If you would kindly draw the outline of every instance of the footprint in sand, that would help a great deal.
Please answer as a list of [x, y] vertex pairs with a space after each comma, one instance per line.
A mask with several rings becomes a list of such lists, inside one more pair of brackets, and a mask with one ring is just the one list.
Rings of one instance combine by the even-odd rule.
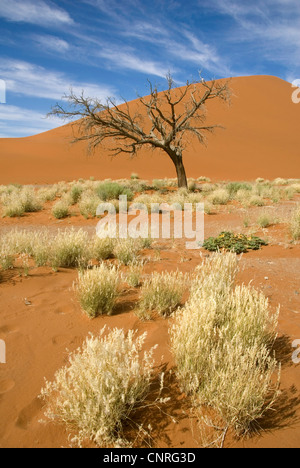
[[8, 392], [14, 388], [15, 386], [15, 382], [12, 380], [10, 379], [0, 380], [0, 395]]
[[37, 398], [35, 398], [30, 404], [21, 410], [15, 423], [17, 427], [22, 428], [20, 429], [26, 430], [35, 416], [39, 413], [43, 406], [43, 404], [41, 400]]
[[14, 326], [5, 325], [1, 327], [0, 328], [0, 335], [4, 335], [6, 336], [10, 334], [18, 332], [19, 330], [18, 328]]
[[65, 344], [69, 342], [71, 337], [69, 336], [71, 335], [57, 335], [52, 338], [52, 343], [55, 345], [61, 345]]

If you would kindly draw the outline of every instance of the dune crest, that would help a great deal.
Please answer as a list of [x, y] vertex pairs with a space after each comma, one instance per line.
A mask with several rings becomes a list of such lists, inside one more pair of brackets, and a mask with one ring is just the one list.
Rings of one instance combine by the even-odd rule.
[[[198, 177], [203, 175], [220, 180], [248, 180], [262, 177], [271, 179], [277, 177], [294, 178], [299, 177], [300, 133], [299, 128], [300, 106], [292, 102], [293, 89], [290, 84], [278, 78], [268, 76], [237, 77], [231, 80], [230, 86], [233, 92], [232, 103], [230, 107], [214, 102], [209, 106], [208, 119], [211, 123], [223, 125], [225, 129], [217, 129], [214, 135], [209, 135], [207, 148], [201, 145], [194, 139], [183, 155], [188, 177]], [[16, 183], [27, 184], [54, 183], [63, 180], [68, 181], [93, 176], [98, 179], [113, 178], [128, 178], [132, 172], [138, 173], [141, 178], [147, 179], [169, 177], [175, 177], [175, 170], [172, 163], [165, 154], [158, 150], [154, 151], [143, 149], [137, 158], [132, 159], [125, 154], [111, 159], [111, 154], [104, 149], [99, 149], [93, 156], [89, 156], [83, 143], [71, 145], [72, 129], [70, 125], [65, 126], [34, 136], [23, 138], [0, 139], [0, 184]]]

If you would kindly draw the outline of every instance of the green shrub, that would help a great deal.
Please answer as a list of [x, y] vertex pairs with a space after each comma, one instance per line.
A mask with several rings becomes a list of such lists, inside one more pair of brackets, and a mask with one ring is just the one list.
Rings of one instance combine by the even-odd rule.
[[268, 245], [267, 242], [253, 235], [247, 236], [243, 234], [235, 234], [231, 232], [223, 232], [217, 237], [211, 237], [206, 240], [203, 245], [203, 248], [209, 251], [215, 252], [224, 249], [228, 251], [232, 251], [238, 254], [247, 252], [249, 250], [259, 250], [263, 246]]
[[103, 183], [102, 183], [97, 187], [96, 192], [100, 199], [104, 201], [114, 200], [118, 200], [121, 195], [127, 196], [127, 200], [130, 201], [133, 199], [134, 195], [132, 191], [128, 188], [121, 185], [117, 183], [111, 182], [105, 182]]
[[226, 189], [229, 193], [230, 198], [234, 198], [238, 191], [241, 190], [251, 191], [252, 189], [252, 185], [248, 183], [240, 182], [232, 182], [226, 185]]
[[83, 192], [83, 187], [78, 185], [73, 185], [70, 192], [71, 202], [74, 205], [78, 203]]

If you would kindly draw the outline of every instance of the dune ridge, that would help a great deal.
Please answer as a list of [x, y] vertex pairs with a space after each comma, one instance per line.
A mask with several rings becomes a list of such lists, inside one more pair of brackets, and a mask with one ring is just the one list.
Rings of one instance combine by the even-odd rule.
[[[278, 78], [269, 76], [233, 77], [229, 85], [233, 92], [232, 103], [229, 107], [213, 102], [209, 106], [208, 118], [212, 123], [221, 125], [226, 128], [216, 130], [215, 135], [209, 135], [207, 148], [194, 139], [184, 153], [184, 160], [188, 177], [206, 176], [216, 180], [248, 180], [262, 177], [270, 179], [278, 177], [299, 178], [300, 133], [299, 128], [300, 106], [292, 102], [293, 89], [290, 84]], [[41, 134], [24, 138], [0, 138], [0, 184], [16, 183], [27, 184], [43, 184], [93, 177], [98, 179], [115, 178], [128, 178], [132, 172], [138, 173], [141, 178], [148, 179], [176, 176], [175, 169], [167, 156], [159, 150], [142, 149], [137, 158], [131, 158], [124, 154], [112, 159], [111, 154], [105, 149], [100, 149], [92, 156], [88, 155], [84, 144], [71, 144], [72, 136], [72, 128], [69, 124]]]

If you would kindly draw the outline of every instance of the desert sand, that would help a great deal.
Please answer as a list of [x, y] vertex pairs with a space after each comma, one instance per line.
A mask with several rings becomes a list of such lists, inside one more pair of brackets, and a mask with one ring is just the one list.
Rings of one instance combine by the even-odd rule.
[[[208, 116], [212, 123], [222, 125], [225, 129], [217, 129], [214, 135], [209, 135], [207, 148], [196, 141], [187, 148], [184, 157], [188, 177], [206, 176], [218, 180], [235, 180], [263, 178], [272, 179], [279, 177], [294, 178], [299, 170], [300, 142], [299, 124], [300, 114], [300, 106], [292, 102], [293, 89], [290, 84], [278, 78], [266, 76], [232, 78], [229, 85], [233, 93], [231, 106], [210, 102], [208, 109]], [[108, 178], [128, 178], [134, 172], [144, 179], [175, 177], [175, 170], [170, 159], [159, 151], [142, 150], [137, 158], [131, 159], [126, 155], [111, 159], [110, 153], [102, 149], [93, 156], [89, 156], [84, 145], [80, 144], [72, 145], [72, 128], [68, 125], [33, 137], [14, 139], [0, 139], [0, 184], [18, 183], [25, 184], [44, 184], [93, 177], [102, 180]], [[135, 106], [134, 100], [131, 105]]]
[[[83, 314], [72, 290], [72, 284], [78, 273], [71, 269], [60, 269], [57, 273], [48, 268], [36, 268], [32, 266], [26, 278], [15, 269], [4, 273], [4, 278], [0, 283], [0, 339], [5, 340], [7, 347], [7, 364], [0, 366], [0, 447], [68, 447], [68, 433], [65, 427], [50, 423], [40, 423], [44, 419], [42, 402], [37, 398], [45, 379], [52, 380], [56, 370], [67, 363], [67, 350], [73, 351], [83, 343], [89, 332], [96, 334], [105, 325], [148, 332], [146, 346], [160, 345], [155, 353], [157, 366], [163, 366], [167, 372], [174, 364], [169, 345], [167, 320], [160, 318], [150, 322], [141, 322], [133, 311], [138, 295], [137, 289], [129, 289], [123, 294], [113, 315], [109, 317], [101, 316], [92, 320]], [[299, 121], [300, 107], [291, 102], [291, 85], [277, 78], [263, 77], [233, 78], [230, 86], [234, 92], [231, 107], [216, 107], [213, 112], [214, 122], [224, 125], [227, 130], [218, 130], [214, 136], [210, 136], [207, 149], [196, 145], [187, 149], [185, 161], [189, 177], [209, 176], [214, 180], [249, 180], [261, 177], [272, 179], [276, 177], [299, 178], [299, 158], [300, 144]], [[299, 308], [300, 282], [300, 245], [290, 243], [287, 223], [283, 223], [263, 230], [255, 229], [258, 234], [269, 239], [269, 245], [259, 251], [247, 253], [242, 257], [238, 283], [251, 283], [269, 298], [272, 310], [281, 305], [277, 346], [278, 359], [282, 362], [281, 393], [273, 416], [263, 422], [261, 431], [247, 439], [237, 440], [229, 433], [225, 447], [300, 447], [300, 368], [292, 362], [292, 341], [300, 338]], [[156, 153], [142, 153], [135, 161], [121, 156], [113, 160], [105, 153], [88, 157], [82, 145], [70, 146], [70, 125], [40, 135], [19, 139], [0, 139], [0, 184], [16, 183], [41, 185], [93, 176], [97, 179], [114, 178], [129, 178], [132, 172], [137, 172], [142, 179], [174, 177], [174, 169], [166, 157]], [[174, 448], [198, 448], [200, 439], [196, 421], [191, 417], [189, 401], [179, 388], [173, 375], [167, 378], [167, 393], [171, 400], [164, 409], [165, 413], [152, 410], [141, 417], [152, 422], [154, 446]], [[167, 242], [160, 242], [160, 258], [156, 257], [153, 249], [142, 253], [152, 259], [145, 267], [145, 275], [155, 271], [192, 271], [200, 262], [199, 251], [185, 251], [182, 241], [172, 245]], [[46, 227], [55, 230], [73, 225], [93, 232], [97, 221], [93, 219], [86, 220], [78, 214], [64, 220], [56, 221], [51, 214], [51, 203], [47, 203], [42, 212], [27, 214], [21, 218], [4, 218], [0, 220], [0, 234], [16, 227], [32, 230]], [[217, 235], [224, 230], [245, 232], [243, 221], [246, 214], [255, 219], [261, 209], [252, 206], [247, 212], [233, 205], [222, 207], [215, 215], [205, 217], [205, 236]], [[287, 217], [299, 200], [299, 195], [293, 200], [278, 204], [279, 213]]]

